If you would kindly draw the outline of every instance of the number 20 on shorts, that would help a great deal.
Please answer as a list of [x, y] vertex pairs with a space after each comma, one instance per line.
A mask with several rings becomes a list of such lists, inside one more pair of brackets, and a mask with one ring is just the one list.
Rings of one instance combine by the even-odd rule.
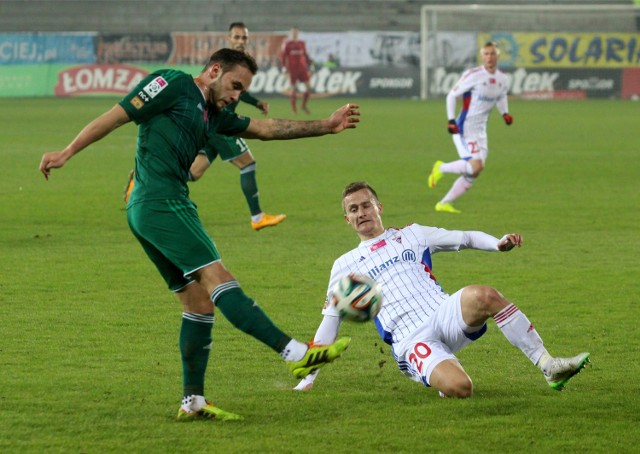
[[425, 343], [419, 342], [414, 345], [412, 353], [409, 356], [409, 362], [414, 365], [417, 370], [422, 373], [423, 362], [426, 358], [430, 356], [431, 352], [432, 352], [429, 346]]

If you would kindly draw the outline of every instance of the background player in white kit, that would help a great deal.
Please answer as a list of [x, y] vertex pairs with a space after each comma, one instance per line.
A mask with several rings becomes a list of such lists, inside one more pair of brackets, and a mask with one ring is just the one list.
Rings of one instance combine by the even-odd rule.
[[[332, 268], [325, 305], [322, 312], [324, 316], [313, 341], [329, 345], [337, 336], [341, 321], [336, 309], [328, 303], [331, 299], [331, 290], [338, 279], [350, 273], [366, 274], [381, 284], [383, 295], [383, 306], [374, 323], [382, 339], [392, 347], [392, 352], [401, 371], [413, 380], [438, 389], [443, 396], [456, 397], [470, 397], [473, 390], [472, 381], [453, 354], [483, 335], [487, 328], [486, 321], [492, 317], [508, 341], [521, 350], [543, 373], [548, 383], [553, 389], [562, 390], [568, 381], [585, 366], [589, 359], [589, 353], [583, 353], [571, 358], [555, 358], [549, 355], [540, 337], [527, 317], [498, 291], [486, 286], [470, 285], [450, 295], [444, 292], [432, 273], [432, 254], [443, 251], [457, 251], [463, 249], [474, 249], [486, 251], [508, 251], [522, 244], [521, 235], [514, 233], [505, 235], [500, 239], [479, 231], [453, 231], [413, 224], [401, 229], [384, 229], [381, 218], [382, 207], [374, 190], [365, 182], [356, 182], [348, 185], [343, 191], [342, 200], [345, 220], [353, 227], [361, 241], [357, 247], [338, 258]], [[313, 373], [296, 385], [296, 390], [310, 390], [317, 375]]]
[[[488, 42], [480, 49], [482, 65], [466, 71], [447, 96], [446, 103], [448, 121], [448, 130], [453, 136], [453, 141], [461, 159], [447, 163], [436, 161], [428, 178], [428, 186], [433, 189], [446, 172], [460, 175], [446, 195], [435, 206], [436, 211], [454, 213], [461, 213], [451, 204], [470, 188], [483, 169], [488, 156], [487, 123], [491, 110], [496, 106], [507, 125], [511, 125], [514, 119], [509, 115], [507, 98], [508, 80], [507, 76], [497, 68], [499, 50], [494, 42]], [[459, 97], [463, 98], [461, 111], [456, 122], [455, 117], [456, 104]]]

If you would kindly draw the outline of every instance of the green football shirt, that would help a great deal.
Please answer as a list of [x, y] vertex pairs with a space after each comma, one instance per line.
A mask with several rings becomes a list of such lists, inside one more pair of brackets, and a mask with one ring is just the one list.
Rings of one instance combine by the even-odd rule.
[[204, 96], [190, 75], [176, 70], [159, 70], [146, 77], [126, 96], [119, 103], [138, 126], [138, 138], [136, 154], [135, 175], [136, 180], [129, 203], [135, 203], [148, 200], [162, 200], [188, 197], [189, 192], [187, 182], [189, 169], [199, 150], [203, 148], [207, 141], [210, 133], [216, 132], [229, 135], [240, 133], [248, 127], [250, 118], [240, 117], [233, 112], [225, 109], [217, 113], [206, 105]]

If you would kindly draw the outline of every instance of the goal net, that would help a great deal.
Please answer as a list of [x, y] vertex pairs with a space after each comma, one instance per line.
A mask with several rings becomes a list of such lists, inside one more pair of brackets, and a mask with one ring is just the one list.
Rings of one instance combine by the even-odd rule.
[[640, 98], [640, 9], [630, 5], [522, 5], [518, 6], [478, 5], [426, 5], [421, 8], [421, 99], [444, 97], [457, 81], [462, 71], [480, 65], [479, 48], [488, 41], [496, 42], [500, 50], [499, 68], [510, 76], [510, 96], [533, 99]]

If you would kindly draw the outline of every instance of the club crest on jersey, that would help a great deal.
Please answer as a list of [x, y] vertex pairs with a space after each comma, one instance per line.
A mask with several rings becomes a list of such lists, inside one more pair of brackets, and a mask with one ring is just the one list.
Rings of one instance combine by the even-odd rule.
[[144, 92], [145, 92], [152, 98], [158, 95], [162, 90], [168, 86], [168, 82], [162, 77], [158, 76], [143, 88]]
[[490, 84], [494, 84], [496, 83], [496, 79], [494, 78], [489, 78], [489, 82]]
[[382, 240], [374, 244], [370, 247], [370, 251], [373, 252], [381, 248], [386, 246], [386, 240]]
[[136, 96], [134, 96], [130, 101], [131, 105], [132, 105], [137, 109], [139, 110], [140, 109], [144, 106], [144, 103], [140, 97]]

